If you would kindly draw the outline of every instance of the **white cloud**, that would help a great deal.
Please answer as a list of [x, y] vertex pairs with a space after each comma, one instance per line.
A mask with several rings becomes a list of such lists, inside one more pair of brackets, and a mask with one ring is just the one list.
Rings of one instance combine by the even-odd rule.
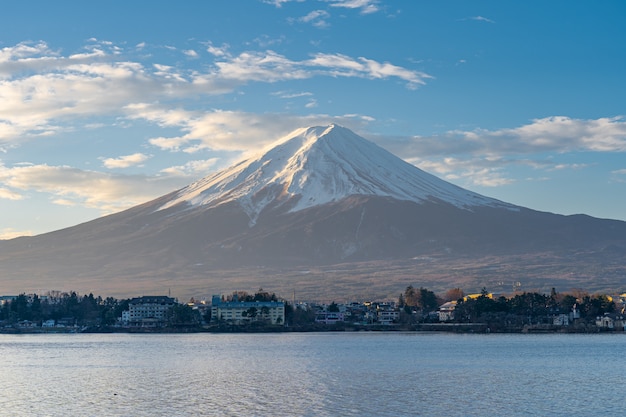
[[[122, 210], [166, 194], [185, 185], [192, 181], [217, 169], [225, 167], [266, 147], [282, 135], [302, 126], [338, 123], [356, 130], [365, 126], [372, 119], [364, 116], [352, 115], [333, 117], [325, 115], [302, 116], [275, 114], [262, 114], [216, 111], [208, 113], [179, 110], [171, 110], [154, 105], [134, 105], [129, 111], [133, 117], [144, 119], [164, 127], [180, 129], [183, 134], [178, 137], [153, 139], [154, 145], [191, 153], [205, 149], [218, 150], [223, 154], [219, 157], [193, 160], [181, 165], [163, 169], [156, 175], [117, 175], [65, 166], [38, 165], [25, 163], [6, 168], [0, 162], [0, 184], [4, 185], [0, 197], [14, 199], [21, 195], [36, 193], [50, 194], [53, 204], [68, 206], [80, 206], [97, 209], [106, 214]], [[109, 168], [122, 167], [141, 162], [146, 156], [140, 153], [102, 160]]]
[[228, 56], [229, 45], [225, 44], [219, 47], [215, 46], [211, 43], [210, 42], [206, 44], [207, 49], [205, 50], [211, 54], [217, 57], [221, 57]]
[[417, 160], [409, 161], [430, 173], [434, 173], [449, 181], [457, 182], [461, 181], [475, 186], [494, 187], [510, 184], [515, 181], [511, 178], [507, 177], [503, 169], [507, 162], [499, 160], [488, 160], [480, 158], [472, 158], [466, 159], [446, 157], [441, 160]]
[[331, 7], [336, 7], [352, 9], [361, 9], [361, 13], [365, 14], [374, 13], [380, 10], [378, 6], [379, 1], [375, 0], [328, 0]]
[[306, 0], [262, 0], [263, 2], [264, 3], [273, 5], [280, 9], [284, 3], [295, 2], [303, 2]]
[[388, 63], [382, 63], [362, 57], [357, 59], [341, 54], [317, 54], [311, 59], [300, 61], [293, 61], [273, 51], [245, 52], [237, 56], [215, 63], [217, 71], [204, 74], [198, 74], [193, 77], [193, 83], [197, 90], [207, 93], [222, 93], [229, 92], [238, 86], [251, 82], [262, 82], [273, 83], [281, 81], [299, 80], [322, 76], [339, 77], [350, 77], [368, 79], [376, 79], [399, 78], [407, 83], [407, 87], [413, 89], [433, 77], [425, 73], [404, 68]]
[[183, 53], [187, 56], [191, 58], [197, 58], [199, 57], [198, 53], [194, 50], [184, 50]]
[[510, 184], [513, 180], [506, 170], [510, 165], [523, 166], [547, 172], [561, 170], [578, 170], [587, 168], [589, 164], [563, 164], [541, 157], [547, 153], [600, 152], [626, 152], [626, 122], [623, 118], [575, 119], [564, 117], [549, 117], [535, 120], [528, 124], [515, 128], [495, 130], [449, 131], [436, 136], [426, 137], [417, 136], [412, 138], [373, 138], [381, 145], [395, 154], [420, 167], [452, 181], [460, 180], [468, 184], [486, 186], [498, 186]]
[[277, 92], [271, 94], [274, 96], [276, 96], [283, 99], [288, 99], [304, 97], [309, 97], [313, 95], [313, 93], [309, 92], [304, 92], [294, 93], [288, 92], [281, 91]]
[[479, 16], [470, 17], [469, 20], [473, 20], [478, 21], [489, 23], [494, 23], [496, 22], [492, 20], [485, 17], [479, 15]]
[[170, 175], [177, 176], [192, 177], [196, 177], [199, 175], [206, 175], [215, 169], [215, 166], [218, 161], [218, 158], [212, 158], [205, 160], [198, 160], [190, 161], [183, 165], [179, 166], [173, 166], [162, 170], [161, 172]]
[[114, 168], [127, 168], [133, 166], [139, 165], [146, 161], [150, 156], [140, 153], [134, 153], [134, 154], [123, 156], [116, 158], [107, 158], [103, 159], [103, 165], [107, 168], [113, 169]]
[[62, 206], [66, 206], [71, 207], [76, 206], [76, 202], [73, 201], [68, 199], [60, 198], [58, 198], [51, 201], [53, 202], [51, 203]]
[[416, 136], [412, 138], [392, 139], [381, 141], [395, 153], [405, 155], [409, 158], [420, 157], [428, 158], [446, 155], [476, 155], [500, 157], [508, 155], [529, 155], [550, 152], [560, 153], [586, 151], [599, 152], [626, 152], [626, 121], [621, 117], [590, 119], [576, 119], [558, 116], [532, 120], [531, 123], [518, 127], [495, 130], [478, 129], [470, 131], [456, 130], [433, 136]]
[[182, 135], [167, 137], [156, 137], [149, 140], [150, 144], [164, 150], [194, 153], [204, 149], [216, 151], [247, 152], [254, 152], [272, 142], [282, 135], [303, 126], [320, 125], [331, 123], [336, 123], [356, 129], [362, 128], [372, 119], [365, 116], [355, 115], [334, 116], [322, 115], [301, 116], [282, 114], [261, 114], [218, 110], [210, 112], [172, 110], [154, 105], [143, 104], [134, 106], [129, 111], [129, 117], [146, 120], [164, 127], [175, 127], [180, 129]]
[[94, 124], [86, 119], [104, 115], [124, 117], [126, 110], [139, 103], [169, 102], [191, 98], [230, 93], [242, 86], [253, 82], [268, 83], [324, 77], [352, 77], [366, 79], [398, 79], [407, 83], [408, 88], [415, 88], [431, 77], [427, 74], [363, 57], [355, 58], [340, 54], [318, 54], [309, 59], [295, 61], [273, 51], [247, 51], [235, 56], [229, 55], [227, 46], [215, 47], [209, 44], [207, 48], [217, 60], [202, 72], [156, 63], [147, 66], [131, 60], [120, 60], [119, 47], [100, 40], [96, 45], [88, 46], [88, 52], [64, 56], [52, 50], [43, 42], [32, 44], [25, 43], [0, 49], [0, 143], [17, 143], [39, 136], [45, 136], [71, 129], [78, 123]]
[[186, 185], [186, 180], [169, 176], [158, 177], [134, 176], [117, 176], [99, 172], [82, 170], [65, 166], [31, 165], [27, 166], [8, 168], [0, 166], [0, 181], [12, 188], [29, 192], [38, 192], [51, 194], [56, 204], [68, 205], [75, 204], [100, 210], [103, 214], [115, 212], [150, 200]]
[[301, 23], [307, 23], [320, 28], [324, 28], [330, 26], [326, 20], [330, 17], [329, 13], [323, 10], [314, 10], [306, 15], [295, 20]]
[[0, 229], [0, 240], [6, 240], [16, 238], [22, 236], [30, 236], [34, 235], [34, 232], [26, 230], [24, 231], [19, 231], [13, 228], [3, 228], [5, 229]]
[[374, 79], [383, 79], [391, 77], [396, 77], [407, 82], [407, 86], [412, 89], [424, 84], [426, 80], [434, 77], [425, 73], [411, 70], [388, 63], [382, 63], [362, 57], [356, 59], [340, 54], [323, 54], [321, 53], [314, 56], [307, 64], [320, 67], [323, 74], [339, 77], [354, 77]]
[[579, 170], [584, 169], [590, 166], [589, 164], [557, 164], [549, 168], [551, 170]]
[[17, 200], [21, 200], [25, 197], [24, 196], [20, 194], [5, 188], [0, 188], [0, 199]]

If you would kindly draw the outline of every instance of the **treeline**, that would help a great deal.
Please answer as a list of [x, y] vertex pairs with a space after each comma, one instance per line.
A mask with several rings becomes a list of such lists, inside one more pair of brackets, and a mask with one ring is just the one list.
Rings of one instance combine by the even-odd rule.
[[240, 302], [265, 302], [280, 301], [275, 293], [269, 293], [261, 288], [253, 294], [250, 294], [246, 291], [236, 291], [231, 294], [233, 295], [222, 296], [222, 301], [231, 301], [236, 300]]
[[550, 295], [546, 295], [534, 292], [519, 294], [509, 298], [502, 296], [496, 298], [490, 297], [486, 290], [482, 291], [481, 295], [475, 298], [459, 299], [454, 312], [454, 322], [473, 322], [502, 323], [511, 325], [548, 323], [550, 318], [560, 314], [572, 314], [577, 319], [588, 322], [593, 322], [599, 316], [616, 311], [616, 305], [610, 298], [604, 295], [592, 295], [584, 293], [574, 294], [559, 294], [553, 289]]
[[450, 321], [458, 323], [485, 323], [494, 329], [501, 327], [512, 327], [536, 324], [550, 324], [555, 316], [565, 314], [581, 323], [593, 323], [598, 316], [616, 312], [616, 306], [612, 299], [605, 295], [592, 295], [583, 291], [574, 291], [570, 293], [557, 293], [554, 288], [549, 295], [535, 292], [526, 292], [508, 297], [503, 296], [495, 297], [484, 288], [480, 294], [466, 296], [461, 289], [457, 288], [450, 290], [442, 297], [427, 289], [409, 286], [399, 297], [398, 302], [401, 311], [400, 322], [421, 322], [438, 321], [438, 317], [435, 313], [442, 304], [448, 301], [456, 301], [454, 312]]
[[50, 320], [57, 322], [63, 322], [69, 325], [112, 325], [121, 314], [123, 310], [127, 310], [129, 300], [120, 300], [110, 297], [104, 299], [100, 296], [96, 297], [92, 294], [81, 296], [75, 292], [65, 293], [51, 292], [44, 296], [20, 294], [12, 300], [5, 302], [0, 309], [0, 321], [15, 323], [22, 321], [29, 321], [39, 323]]
[[[122, 312], [129, 309], [130, 299], [118, 299], [111, 297], [103, 298], [92, 294], [80, 295], [75, 292], [67, 292], [51, 291], [44, 295], [32, 294], [28, 295], [23, 293], [12, 299], [4, 302], [0, 309], [0, 321], [5, 327], [30, 321], [39, 327], [45, 322], [52, 320], [56, 325], [75, 326], [104, 327], [115, 325], [122, 316]], [[187, 304], [176, 304], [167, 314], [167, 326], [174, 328], [181, 327], [200, 326], [202, 322], [209, 323], [211, 319], [211, 308], [205, 308], [202, 313]], [[235, 299], [246, 302], [265, 301], [284, 301], [272, 293], [260, 289], [252, 295], [244, 291], [238, 291], [223, 297], [223, 301], [231, 301]], [[291, 324], [298, 324], [314, 321], [314, 314], [296, 309], [285, 301], [285, 307], [286, 323]], [[263, 310], [255, 310], [250, 315], [263, 314]], [[189, 301], [194, 302], [193, 298]]]

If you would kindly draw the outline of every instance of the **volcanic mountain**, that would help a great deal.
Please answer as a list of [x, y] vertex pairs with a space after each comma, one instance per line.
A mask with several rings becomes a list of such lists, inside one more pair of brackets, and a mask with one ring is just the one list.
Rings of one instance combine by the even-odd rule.
[[625, 285], [626, 222], [596, 219], [585, 215], [565, 216], [535, 211], [476, 194], [434, 177], [341, 126], [334, 125], [299, 129], [275, 143], [269, 150], [163, 197], [125, 211], [52, 233], [0, 242], [0, 276], [12, 291], [44, 288], [101, 291], [113, 295], [130, 291], [157, 292], [173, 287], [183, 294], [206, 293], [262, 286], [271, 290], [328, 295], [344, 290], [345, 296], [368, 293], [360, 286], [369, 286], [379, 295], [400, 293], [406, 284], [429, 285], [434, 288], [526, 281], [534, 286], [571, 284], [591, 289]]

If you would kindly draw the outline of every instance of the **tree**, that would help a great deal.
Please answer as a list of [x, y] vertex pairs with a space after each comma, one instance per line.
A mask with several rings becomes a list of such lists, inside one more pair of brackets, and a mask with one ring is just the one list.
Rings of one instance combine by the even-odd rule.
[[412, 285], [410, 285], [405, 289], [404, 296], [405, 305], [411, 307], [417, 307], [419, 303], [418, 297], [418, 293]]
[[400, 308], [404, 308], [406, 303], [405, 304], [404, 294], [402, 293], [400, 293], [398, 300], [398, 307]]
[[259, 290], [255, 294], [252, 301], [260, 301], [264, 302], [277, 301], [277, 297], [274, 293], [270, 294], [269, 292], [265, 291], [261, 288], [259, 288]]
[[405, 305], [414, 309], [420, 310], [424, 313], [427, 313], [436, 310], [439, 304], [437, 297], [434, 292], [422, 287], [417, 290], [410, 284], [405, 291], [403, 297]]
[[431, 291], [421, 287], [419, 291], [419, 307], [422, 309], [423, 313], [426, 313], [434, 311], [437, 309], [439, 304], [435, 293]]
[[31, 314], [28, 303], [28, 297], [23, 293], [15, 298], [11, 303], [11, 309], [14, 313], [16, 320], [31, 320]]
[[562, 313], [563, 312], [567, 312], [571, 311], [574, 305], [577, 304], [577, 300], [575, 296], [568, 294], [561, 297], [560, 296], [560, 300], [557, 304]]
[[261, 314], [261, 318], [264, 320], [268, 319], [268, 318], [270, 311], [269, 307], [265, 306], [262, 306], [260, 310]]
[[258, 313], [258, 311], [256, 307], [250, 307], [249, 309], [245, 311], [247, 316], [251, 318], [253, 320], [255, 319]]
[[595, 317], [603, 315], [605, 313], [611, 313], [615, 311], [615, 306], [614, 302], [604, 295], [599, 295], [593, 296], [586, 295], [588, 296], [583, 297], [582, 301], [580, 305], [580, 309], [582, 317], [589, 319], [594, 319]]
[[339, 312], [340, 310], [337, 304], [334, 301], [327, 307], [327, 311], [330, 312]]
[[175, 304], [168, 312], [168, 321], [169, 325], [174, 326], [190, 326], [199, 324], [199, 313], [188, 305], [184, 304]]
[[33, 298], [30, 307], [31, 315], [31, 319], [35, 321], [40, 321], [42, 318], [42, 308], [41, 301], [38, 295], [34, 293]]
[[458, 301], [458, 300], [463, 298], [465, 294], [463, 290], [457, 287], [449, 290], [445, 293], [444, 300], [447, 301]]

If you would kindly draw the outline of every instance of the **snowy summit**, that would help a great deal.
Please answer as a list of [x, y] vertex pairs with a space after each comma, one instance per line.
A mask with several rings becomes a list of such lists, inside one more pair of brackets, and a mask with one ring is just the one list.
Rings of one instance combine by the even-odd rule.
[[200, 180], [178, 191], [170, 201], [159, 208], [166, 209], [185, 202], [192, 207], [204, 206], [208, 208], [236, 200], [244, 209], [250, 218], [250, 225], [254, 225], [259, 214], [270, 204], [280, 205], [289, 202], [291, 212], [338, 201], [350, 196], [375, 196], [422, 203], [427, 201], [448, 203], [460, 208], [467, 209], [478, 206], [513, 208], [514, 206], [458, 187], [423, 171], [399, 158], [346, 128], [333, 124], [298, 129], [277, 142], [267, 151]]

